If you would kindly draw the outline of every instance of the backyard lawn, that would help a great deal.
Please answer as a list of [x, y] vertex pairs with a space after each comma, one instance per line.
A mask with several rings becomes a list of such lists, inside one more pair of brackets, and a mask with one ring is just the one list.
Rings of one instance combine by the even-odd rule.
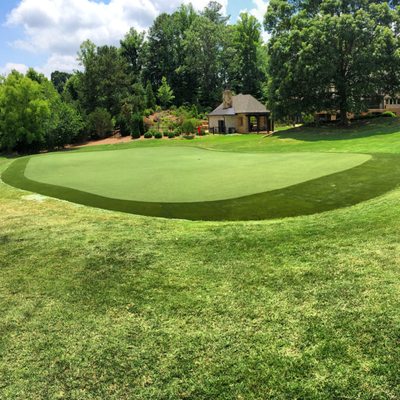
[[[281, 132], [272, 138], [253, 135], [207, 137], [190, 141], [181, 140], [137, 142], [89, 148], [17, 159], [0, 158], [0, 172], [10, 185], [0, 181], [0, 399], [274, 399], [395, 399], [400, 397], [400, 121], [393, 119], [379, 119], [342, 131], [332, 128], [299, 128]], [[150, 217], [153, 215], [169, 216], [173, 219]]]

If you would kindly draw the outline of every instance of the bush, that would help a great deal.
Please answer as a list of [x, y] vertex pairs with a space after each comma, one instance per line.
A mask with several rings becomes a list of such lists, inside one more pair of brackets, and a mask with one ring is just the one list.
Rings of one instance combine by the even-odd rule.
[[153, 138], [153, 135], [151, 131], [149, 131], [145, 133], [144, 136], [145, 139], [149, 139]]
[[48, 149], [61, 148], [77, 139], [84, 128], [84, 123], [82, 117], [75, 108], [65, 103], [61, 102], [58, 108], [58, 116], [56, 125], [51, 129], [49, 131], [46, 136], [46, 146]]
[[175, 138], [176, 134], [175, 136], [175, 132], [169, 132], [168, 134], [168, 138], [171, 139]]
[[163, 134], [164, 137], [169, 137], [169, 133], [171, 132], [168, 131], [164, 131]]
[[131, 137], [134, 139], [140, 139], [141, 135], [140, 132], [136, 131], [131, 133]]
[[195, 135], [193, 134], [184, 134], [183, 137], [185, 139], [191, 140], [195, 138]]
[[88, 122], [89, 128], [91, 135], [95, 138], [102, 139], [111, 135], [113, 128], [112, 118], [110, 113], [106, 109], [100, 108], [96, 108], [96, 110], [91, 113], [88, 118]]
[[163, 138], [163, 134], [159, 132], [157, 132], [157, 134], [156, 132], [154, 136], [155, 138], [156, 139], [162, 139]]
[[393, 112], [389, 111], [386, 111], [382, 113], [381, 116], [383, 117], [396, 118], [397, 116], [398, 115]]
[[144, 124], [143, 117], [144, 116], [139, 113], [135, 113], [137, 114], [133, 114], [132, 118], [131, 127], [131, 132], [139, 132], [141, 136], [142, 135], [145, 133], [145, 129]]
[[175, 137], [179, 137], [181, 134], [181, 130], [180, 129], [176, 129], [173, 133], [174, 133]]
[[154, 114], [154, 110], [150, 108], [151, 109], [146, 109], [143, 113], [145, 117], [149, 117], [150, 115]]
[[124, 136], [128, 136], [131, 134], [130, 123], [129, 118], [125, 115], [121, 113], [121, 114], [117, 116], [115, 123], [115, 126], [119, 128], [121, 136], [126, 137]]
[[182, 132], [185, 134], [189, 135], [194, 133], [197, 127], [197, 121], [193, 119], [186, 119], [182, 124]]
[[303, 113], [302, 115], [302, 119], [305, 125], [306, 124], [314, 124], [315, 122], [315, 116], [312, 114]]
[[157, 132], [158, 134], [158, 130], [155, 128], [153, 127], [149, 129], [147, 133], [149, 133], [154, 137]]

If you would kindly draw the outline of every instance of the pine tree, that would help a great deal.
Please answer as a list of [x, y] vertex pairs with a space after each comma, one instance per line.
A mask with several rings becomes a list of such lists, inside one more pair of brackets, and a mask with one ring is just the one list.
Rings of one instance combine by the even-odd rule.
[[146, 103], [146, 107], [149, 109], [154, 109], [156, 105], [156, 100], [151, 83], [149, 82], [151, 81], [147, 81], [146, 90], [145, 88]]
[[161, 104], [161, 105], [164, 109], [168, 107], [175, 98], [173, 90], [172, 90], [167, 81], [166, 77], [162, 77], [162, 83], [159, 89], [158, 90], [158, 98]]

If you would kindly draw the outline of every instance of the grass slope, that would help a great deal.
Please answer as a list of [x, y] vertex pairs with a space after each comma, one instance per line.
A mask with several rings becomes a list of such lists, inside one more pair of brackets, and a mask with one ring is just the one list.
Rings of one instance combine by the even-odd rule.
[[[400, 274], [399, 263], [400, 189], [356, 206], [318, 215], [273, 221], [228, 223], [196, 222], [147, 218], [83, 207], [50, 199], [42, 200], [0, 182], [0, 398], [5, 399], [252, 399], [395, 399], [400, 397]], [[362, 139], [360, 145], [367, 149], [377, 138], [371, 135]], [[9, 160], [0, 159], [0, 172], [10, 164]], [[385, 136], [390, 144], [393, 139], [390, 134]], [[376, 133], [388, 127], [384, 124]]]

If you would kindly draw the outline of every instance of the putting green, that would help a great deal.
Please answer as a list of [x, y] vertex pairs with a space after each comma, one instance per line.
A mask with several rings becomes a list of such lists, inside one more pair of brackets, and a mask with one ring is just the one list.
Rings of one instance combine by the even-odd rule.
[[25, 175], [28, 179], [42, 183], [61, 186], [110, 198], [135, 201], [168, 203], [173, 202], [203, 202], [237, 198], [284, 188], [335, 173], [353, 168], [369, 160], [371, 156], [361, 154], [335, 153], [252, 154], [209, 151], [190, 147], [178, 148], [148, 148], [82, 153], [63, 153], [44, 155], [31, 158], [25, 170]]
[[154, 148], [137, 148], [126, 150], [73, 153], [58, 153], [20, 158], [13, 162], [2, 175], [3, 181], [18, 188], [77, 203], [100, 208], [150, 216], [196, 220], [259, 220], [312, 214], [349, 206], [371, 199], [397, 187], [400, 181], [400, 156], [396, 154], [303, 153], [261, 154], [217, 152], [187, 147], [158, 147]]

